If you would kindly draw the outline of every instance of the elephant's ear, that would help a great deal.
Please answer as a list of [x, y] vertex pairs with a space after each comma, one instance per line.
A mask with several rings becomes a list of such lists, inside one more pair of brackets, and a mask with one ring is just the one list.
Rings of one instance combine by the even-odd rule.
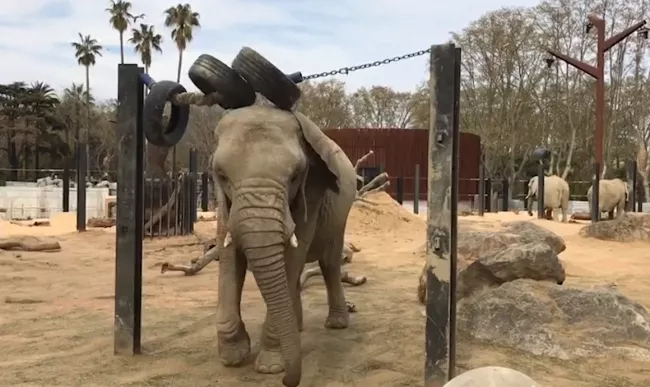
[[346, 157], [342, 150], [335, 142], [325, 135], [323, 131], [307, 117], [296, 111], [295, 116], [298, 122], [304, 137], [306, 141], [317, 155], [323, 166], [327, 176], [325, 176], [326, 181], [331, 188], [338, 190], [339, 186], [340, 170], [339, 164], [342, 157]]

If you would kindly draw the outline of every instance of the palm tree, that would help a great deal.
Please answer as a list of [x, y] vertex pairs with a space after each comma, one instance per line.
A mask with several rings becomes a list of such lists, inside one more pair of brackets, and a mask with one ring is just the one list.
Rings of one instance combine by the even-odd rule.
[[177, 82], [180, 82], [183, 53], [186, 48], [188, 43], [192, 41], [193, 37], [193, 30], [195, 27], [199, 28], [200, 26], [199, 18], [200, 16], [197, 12], [193, 12], [190, 4], [179, 4], [174, 7], [171, 7], [166, 10], [165, 27], [172, 27], [171, 37], [174, 41], [179, 51], [179, 55], [177, 75]]
[[27, 89], [26, 102], [29, 113], [29, 119], [34, 129], [34, 141], [33, 145], [34, 167], [36, 170], [40, 169], [40, 157], [42, 152], [46, 152], [50, 154], [52, 159], [57, 156], [61, 143], [60, 138], [54, 133], [62, 128], [60, 120], [57, 119], [55, 109], [60, 102], [51, 86], [43, 82], [38, 81], [32, 83]]
[[111, 16], [109, 20], [113, 28], [118, 31], [120, 40], [120, 50], [121, 64], [124, 64], [124, 48], [123, 35], [131, 23], [131, 22], [144, 17], [144, 13], [136, 16], [130, 13], [132, 5], [130, 2], [122, 0], [110, 0], [110, 6], [106, 10]]
[[156, 51], [162, 53], [161, 45], [162, 43], [162, 36], [154, 31], [154, 26], [145, 24], [140, 24], [140, 29], [132, 29], [132, 36], [129, 40], [129, 42], [135, 45], [134, 51], [140, 53], [141, 60], [145, 68], [145, 72], [148, 73], [150, 67], [152, 62], [152, 51]]
[[77, 84], [73, 82], [68, 88], [64, 89], [62, 104], [68, 107], [70, 114], [66, 118], [70, 125], [66, 126], [65, 139], [66, 144], [70, 147], [69, 130], [71, 125], [75, 127], [75, 137], [76, 141], [79, 141], [81, 122], [81, 113], [84, 106], [89, 100], [91, 105], [94, 101], [93, 96], [88, 94], [84, 89], [84, 84]]
[[89, 71], [90, 67], [96, 64], [96, 56], [102, 56], [103, 47], [99, 45], [97, 40], [88, 35], [84, 36], [79, 32], [79, 42], [72, 42], [71, 44], [75, 51], [75, 56], [79, 64], [85, 67], [86, 71], [86, 107], [87, 117], [86, 127], [83, 134], [84, 136], [84, 143], [87, 143], [87, 136], [90, 123], [91, 108], [90, 99], [90, 80]]
[[[85, 145], [86, 151], [86, 156], [87, 158], [89, 153], [88, 144], [88, 137], [91, 118], [90, 89], [90, 83], [89, 68], [96, 63], [96, 56], [102, 56], [101, 52], [103, 48], [98, 42], [97, 40], [88, 35], [84, 36], [79, 32], [79, 42], [72, 42], [71, 44], [75, 51], [75, 56], [79, 64], [85, 67], [86, 71], [86, 126], [82, 134], [82, 141]], [[89, 177], [89, 168], [86, 168], [86, 177]], [[86, 165], [88, 165], [88, 160], [86, 160]]]

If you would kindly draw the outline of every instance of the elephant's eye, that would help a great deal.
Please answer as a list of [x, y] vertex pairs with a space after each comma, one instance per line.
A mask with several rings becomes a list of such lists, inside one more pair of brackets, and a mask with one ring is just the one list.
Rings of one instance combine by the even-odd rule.
[[219, 170], [217, 170], [216, 173], [217, 178], [222, 181], [226, 181], [228, 180], [227, 177], [223, 171]]

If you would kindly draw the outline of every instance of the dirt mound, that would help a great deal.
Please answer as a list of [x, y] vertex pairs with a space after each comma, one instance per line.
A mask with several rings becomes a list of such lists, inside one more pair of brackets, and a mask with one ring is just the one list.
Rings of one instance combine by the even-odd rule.
[[23, 222], [24, 224], [18, 222], [14, 223], [4, 220], [0, 220], [0, 236], [7, 237], [7, 236], [22, 235], [51, 236], [62, 235], [76, 232], [76, 212], [70, 212], [66, 213], [59, 213], [52, 216], [49, 220], [49, 226], [41, 227], [30, 227], [30, 222]]
[[417, 216], [406, 209], [385, 192], [373, 192], [365, 195], [361, 200], [357, 200], [354, 204], [348, 218], [347, 228], [349, 231], [362, 233], [372, 232], [405, 231], [405, 228], [410, 229], [416, 228], [420, 229], [425, 226], [426, 222], [424, 218]]
[[650, 215], [623, 214], [625, 215], [613, 220], [604, 220], [597, 223], [586, 226], [580, 230], [580, 235], [584, 237], [590, 237], [603, 240], [623, 242], [640, 241], [650, 241]]

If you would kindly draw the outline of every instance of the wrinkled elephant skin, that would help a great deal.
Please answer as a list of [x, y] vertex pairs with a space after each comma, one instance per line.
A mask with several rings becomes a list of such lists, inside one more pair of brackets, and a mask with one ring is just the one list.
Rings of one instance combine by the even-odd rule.
[[[600, 212], [607, 212], [609, 215], [609, 219], [614, 219], [614, 210], [616, 210], [616, 218], [622, 215], [625, 211], [627, 201], [629, 193], [627, 182], [620, 179], [604, 179], [599, 181], [599, 208]], [[591, 213], [592, 205], [593, 185], [589, 187], [587, 194], [590, 214]]]
[[300, 332], [302, 328], [302, 310], [299, 281], [305, 262], [319, 262], [326, 285], [329, 309], [325, 325], [329, 328], [346, 328], [349, 317], [341, 280], [341, 259], [346, 221], [356, 194], [356, 175], [353, 165], [342, 150], [305, 116], [267, 106], [251, 106], [230, 111], [223, 116], [215, 130], [217, 145], [211, 159], [213, 173], [216, 177], [219, 215], [217, 242], [221, 247], [219, 254], [218, 335], [219, 352], [222, 362], [229, 366], [240, 365], [250, 353], [250, 341], [240, 314], [240, 305], [246, 269], [251, 271], [268, 308], [262, 332], [260, 353], [255, 362], [256, 371], [262, 373], [285, 373], [283, 381], [284, 386], [297, 386], [301, 377]]
[[[561, 177], [554, 175], [544, 177], [544, 208], [548, 211], [552, 211], [552, 218], [557, 221], [559, 216], [557, 210], [562, 209], [562, 222], [566, 223], [568, 219], [567, 217], [570, 193], [569, 184]], [[528, 187], [528, 192], [525, 199], [528, 213], [532, 217], [532, 206], [538, 195], [538, 176], [534, 176], [529, 180]], [[546, 218], [549, 218], [547, 213]]]

